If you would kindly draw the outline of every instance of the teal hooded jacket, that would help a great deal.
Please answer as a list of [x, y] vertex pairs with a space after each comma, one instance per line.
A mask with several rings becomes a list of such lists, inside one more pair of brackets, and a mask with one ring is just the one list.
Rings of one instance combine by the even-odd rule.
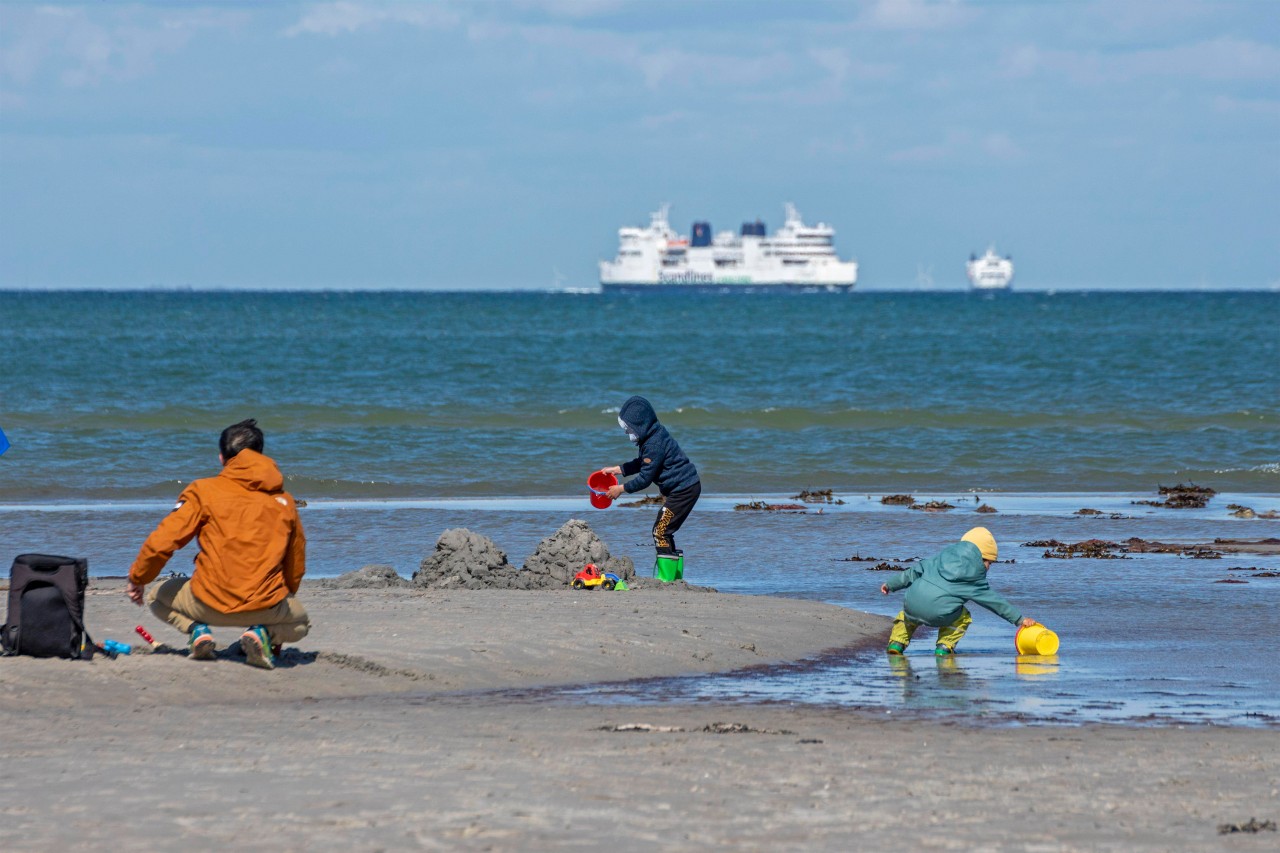
[[887, 581], [885, 586], [891, 591], [906, 589], [903, 602], [904, 613], [911, 619], [935, 627], [945, 626], [954, 622], [966, 602], [973, 601], [1015, 625], [1022, 620], [1021, 612], [990, 587], [979, 548], [971, 542], [961, 541], [947, 547], [937, 554], [921, 561]]

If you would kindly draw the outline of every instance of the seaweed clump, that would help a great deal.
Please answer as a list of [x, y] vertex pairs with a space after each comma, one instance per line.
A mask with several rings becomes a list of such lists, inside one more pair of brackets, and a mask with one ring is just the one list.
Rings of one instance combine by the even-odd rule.
[[1166, 498], [1162, 501], [1134, 501], [1134, 504], [1177, 509], [1188, 508], [1204, 508], [1212, 497], [1218, 493], [1210, 487], [1200, 486], [1193, 483], [1187, 485], [1179, 484], [1173, 487], [1158, 486], [1158, 493]]
[[1258, 821], [1256, 818], [1250, 818], [1250, 820], [1243, 824], [1225, 823], [1218, 825], [1217, 830], [1219, 834], [1249, 833], [1257, 833], [1263, 831], [1277, 831], [1277, 825], [1275, 821], [1269, 820]]
[[622, 507], [630, 507], [659, 506], [665, 504], [665, 498], [659, 494], [654, 495], [648, 495], [638, 500], [624, 503], [618, 503], [617, 506]]
[[1273, 510], [1258, 512], [1249, 507], [1236, 504], [1229, 504], [1227, 509], [1232, 511], [1230, 514], [1235, 517], [1249, 519], [1275, 519], [1280, 518], [1280, 512]]
[[1222, 552], [1204, 544], [1182, 545], [1150, 541], [1135, 537], [1126, 541], [1125, 548], [1129, 553], [1170, 553], [1186, 557], [1198, 559], [1218, 559], [1222, 557]]
[[955, 508], [955, 506], [944, 501], [930, 501], [923, 504], [912, 504], [909, 508], [926, 512], [944, 512]]
[[905, 494], [895, 494], [882, 497], [880, 503], [888, 505], [896, 505], [911, 506], [915, 504], [915, 500], [913, 496]]
[[770, 504], [763, 501], [752, 501], [748, 503], [735, 505], [734, 510], [739, 511], [791, 512], [803, 513], [808, 509], [802, 504]]
[[1092, 539], [1072, 544], [1056, 543], [1043, 553], [1043, 557], [1047, 559], [1069, 559], [1080, 558], [1103, 559], [1128, 559], [1122, 546], [1117, 543], [1098, 539]]
[[842, 505], [846, 502], [834, 496], [833, 489], [828, 488], [823, 490], [803, 490], [798, 494], [793, 496], [793, 499], [808, 503], [824, 503], [838, 505]]
[[903, 570], [903, 566], [893, 565], [896, 563], [909, 563], [914, 562], [918, 559], [914, 557], [908, 558], [891, 558], [887, 559], [876, 557], [862, 557], [859, 553], [852, 556], [838, 559], [837, 561], [844, 562], [868, 562], [877, 563], [877, 566], [867, 568], [868, 571], [887, 570]]

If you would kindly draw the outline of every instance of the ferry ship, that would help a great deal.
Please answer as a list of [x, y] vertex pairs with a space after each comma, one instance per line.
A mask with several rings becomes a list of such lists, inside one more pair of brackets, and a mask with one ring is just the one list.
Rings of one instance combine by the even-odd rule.
[[972, 254], [967, 265], [967, 273], [973, 289], [987, 291], [1007, 290], [1011, 286], [1014, 270], [1011, 256], [999, 257], [993, 247], [989, 247], [984, 255], [980, 258]]
[[839, 260], [833, 246], [834, 229], [826, 224], [805, 225], [793, 204], [785, 204], [785, 224], [768, 237], [765, 224], [759, 220], [742, 224], [739, 234], [726, 230], [713, 235], [710, 222], [695, 222], [687, 239], [671, 228], [668, 220], [669, 204], [652, 213], [648, 227], [620, 227], [618, 256], [612, 261], [600, 261], [600, 285], [605, 292], [627, 292], [686, 291], [723, 293], [798, 292], [848, 292], [856, 285], [857, 262]]

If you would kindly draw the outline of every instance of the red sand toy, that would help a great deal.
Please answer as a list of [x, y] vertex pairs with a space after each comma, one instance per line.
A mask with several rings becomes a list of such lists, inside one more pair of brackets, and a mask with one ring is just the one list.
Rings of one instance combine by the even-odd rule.
[[150, 648], [154, 651], [159, 651], [167, 649], [164, 643], [156, 641], [152, 635], [141, 625], [135, 627], [136, 633], [149, 644]]
[[592, 473], [587, 480], [587, 484], [591, 492], [590, 501], [593, 507], [600, 509], [608, 508], [613, 502], [607, 495], [607, 490], [618, 483], [616, 476], [601, 470]]

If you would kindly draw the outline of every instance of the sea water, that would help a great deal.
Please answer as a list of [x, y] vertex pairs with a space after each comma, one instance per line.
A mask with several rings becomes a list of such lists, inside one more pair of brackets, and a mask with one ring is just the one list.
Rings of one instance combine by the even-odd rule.
[[[731, 676], [651, 682], [590, 694], [607, 701], [707, 697], [806, 702], [1008, 720], [1157, 720], [1274, 725], [1280, 718], [1280, 580], [1275, 556], [1228, 555], [1218, 561], [1142, 553], [1125, 560], [1047, 559], [1031, 540], [1142, 539], [1189, 542], [1280, 536], [1280, 521], [1234, 518], [1228, 505], [1280, 510], [1279, 293], [1223, 293], [907, 294], [743, 298], [543, 294], [229, 293], [0, 293], [0, 325], [9, 344], [0, 381], [0, 424], [14, 445], [0, 460], [0, 559], [33, 550], [86, 556], [95, 575], [120, 575], [186, 482], [217, 471], [217, 433], [233, 421], [256, 416], [302, 510], [312, 578], [383, 562], [410, 576], [444, 529], [462, 526], [492, 537], [517, 565], [569, 517], [585, 517], [613, 551], [649, 566], [652, 509], [590, 509], [584, 481], [592, 470], [630, 458], [616, 409], [632, 392], [646, 395], [701, 471], [705, 495], [680, 536], [689, 580], [728, 592], [796, 596], [892, 616], [902, 597], [878, 595], [885, 576], [852, 555], [904, 563], [949, 544], [975, 523], [991, 527], [1002, 547], [992, 584], [1063, 638], [1055, 660], [1023, 660], [1014, 655], [1011, 626], [980, 609], [956, 659], [936, 664], [928, 628], [896, 667], [881, 652]], [[1202, 510], [1175, 510], [1139, 504], [1176, 482], [1205, 484], [1221, 492]], [[752, 501], [792, 503], [801, 489], [830, 489], [841, 502], [786, 514], [735, 509]], [[879, 502], [891, 492], [949, 501], [956, 509], [931, 514]], [[170, 566], [189, 569], [189, 547]]]

